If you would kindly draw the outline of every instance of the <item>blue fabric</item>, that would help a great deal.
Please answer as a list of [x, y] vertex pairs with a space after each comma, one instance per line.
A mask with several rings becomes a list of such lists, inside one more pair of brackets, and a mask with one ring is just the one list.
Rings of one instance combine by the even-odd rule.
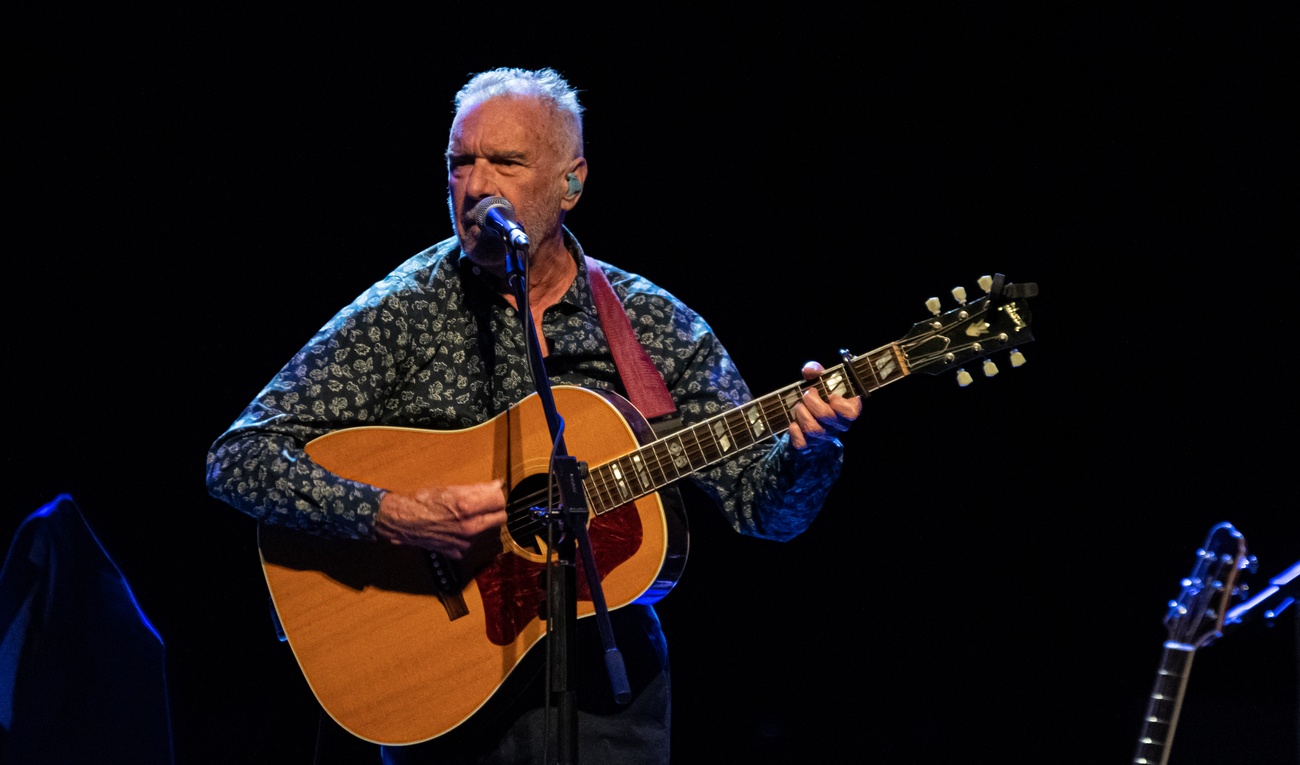
[[15, 533], [0, 575], [0, 719], [5, 734], [0, 743], [0, 759], [8, 765], [63, 763], [129, 763], [133, 765], [174, 762], [162, 640], [140, 610], [127, 582], [86, 523], [74, 500], [64, 493], [27, 517]]

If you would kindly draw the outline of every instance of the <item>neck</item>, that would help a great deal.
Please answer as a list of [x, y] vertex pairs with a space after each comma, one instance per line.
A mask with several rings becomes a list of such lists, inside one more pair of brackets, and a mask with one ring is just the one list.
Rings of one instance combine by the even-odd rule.
[[564, 246], [562, 241], [548, 242], [549, 246], [540, 249], [533, 253], [528, 265], [528, 279], [530, 299], [535, 305], [540, 304], [545, 300], [545, 305], [549, 305], [559, 298], [567, 290], [577, 271], [573, 257]]
[[[530, 254], [527, 270], [528, 280], [528, 300], [533, 313], [538, 316], [547, 308], [557, 302], [565, 294], [577, 273], [577, 268], [573, 257], [559, 240], [542, 242]], [[518, 309], [513, 290], [502, 279], [498, 289], [508, 303]]]

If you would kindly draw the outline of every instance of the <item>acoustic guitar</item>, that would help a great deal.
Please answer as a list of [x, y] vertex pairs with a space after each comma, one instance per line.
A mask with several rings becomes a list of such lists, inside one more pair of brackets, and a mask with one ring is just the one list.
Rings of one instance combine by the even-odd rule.
[[[315, 462], [345, 477], [404, 493], [428, 486], [505, 480], [509, 519], [501, 531], [501, 549], [489, 563], [465, 572], [419, 548], [323, 538], [269, 525], [258, 527], [259, 552], [276, 616], [302, 672], [322, 708], [350, 733], [377, 744], [406, 745], [438, 737], [462, 724], [489, 701], [546, 631], [544, 570], [549, 556], [543, 533], [553, 444], [543, 407], [535, 393], [489, 421], [465, 430], [445, 431], [364, 425], [334, 432], [308, 442], [306, 450]], [[1014, 367], [1024, 362], [1017, 346], [1032, 341], [1027, 299], [1037, 294], [1036, 284], [1011, 284], [1000, 274], [979, 280], [986, 295], [968, 302], [963, 288], [953, 290], [959, 306], [941, 313], [936, 297], [926, 302], [933, 316], [914, 325], [904, 337], [857, 357], [843, 350], [843, 364], [827, 369], [815, 382], [802, 381], [655, 440], [644, 417], [622, 396], [574, 386], [554, 386], [553, 399], [566, 426], [565, 439], [569, 454], [588, 466], [583, 482], [589, 513], [588, 537], [608, 609], [659, 601], [676, 583], [685, 565], [689, 542], [685, 516], [677, 503], [665, 500], [675, 482], [788, 431], [793, 406], [810, 386], [822, 394], [864, 395], [911, 375], [957, 369], [962, 387], [972, 379], [961, 365], [983, 358], [985, 375], [997, 374], [989, 355], [1007, 349]], [[595, 613], [584, 573], [579, 570], [577, 617]]]

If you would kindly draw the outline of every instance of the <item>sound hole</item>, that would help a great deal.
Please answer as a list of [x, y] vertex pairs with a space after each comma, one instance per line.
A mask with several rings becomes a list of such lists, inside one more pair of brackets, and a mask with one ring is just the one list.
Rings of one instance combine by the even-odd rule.
[[521, 549], [538, 554], [543, 554], [548, 532], [547, 521], [550, 513], [557, 513], [561, 510], [558, 486], [554, 486], [554, 493], [548, 495], [548, 473], [530, 475], [510, 489], [507, 505], [508, 517], [506, 527], [511, 538]]

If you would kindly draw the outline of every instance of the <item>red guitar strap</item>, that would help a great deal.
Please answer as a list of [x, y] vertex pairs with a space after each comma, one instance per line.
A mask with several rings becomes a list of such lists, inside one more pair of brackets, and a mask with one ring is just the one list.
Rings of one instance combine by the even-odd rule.
[[654, 366], [645, 349], [639, 342], [623, 307], [600, 267], [591, 257], [586, 256], [589, 281], [592, 287], [599, 320], [611, 346], [617, 368], [630, 400], [654, 427], [657, 432], [678, 411], [662, 377]]

